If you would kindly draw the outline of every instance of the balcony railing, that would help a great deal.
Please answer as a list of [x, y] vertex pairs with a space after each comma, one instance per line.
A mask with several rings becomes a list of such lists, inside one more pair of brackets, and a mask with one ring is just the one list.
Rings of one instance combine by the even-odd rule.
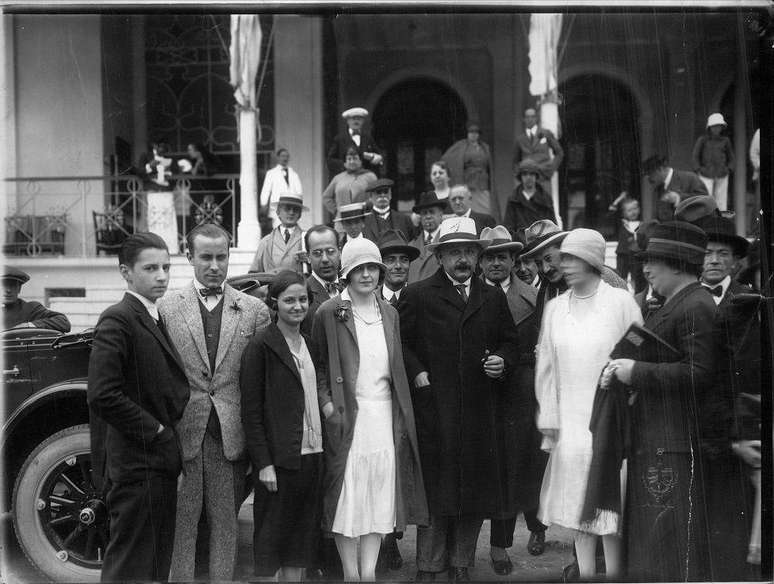
[[[5, 239], [3, 250], [7, 255], [88, 257], [116, 253], [121, 243], [130, 233], [151, 229], [158, 209], [149, 207], [147, 194], [161, 190], [132, 175], [119, 176], [51, 177], [29, 177], [6, 179]], [[234, 241], [238, 217], [239, 174], [217, 174], [206, 177], [183, 175], [171, 176], [167, 189], [171, 194], [171, 207], [165, 210], [175, 221], [176, 245], [170, 245], [170, 253], [183, 253], [186, 234], [199, 223], [216, 223], [225, 229]]]

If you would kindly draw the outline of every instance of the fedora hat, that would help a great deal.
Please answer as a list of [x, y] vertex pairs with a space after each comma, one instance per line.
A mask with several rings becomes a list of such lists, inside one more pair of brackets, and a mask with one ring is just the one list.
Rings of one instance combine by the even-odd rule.
[[3, 272], [2, 279], [5, 280], [12, 280], [17, 281], [22, 285], [30, 280], [30, 276], [25, 272], [18, 268], [11, 266], [6, 266]]
[[635, 241], [639, 251], [644, 251], [647, 247], [648, 238], [654, 227], [659, 224], [659, 221], [652, 219], [643, 221], [642, 221], [635, 232]]
[[276, 277], [276, 273], [256, 272], [251, 272], [246, 274], [230, 277], [225, 282], [240, 292], [248, 293], [258, 287], [271, 283]]
[[297, 194], [291, 193], [286, 193], [281, 195], [277, 201], [272, 203], [272, 207], [276, 208], [280, 205], [287, 205], [294, 206], [299, 208], [303, 211], [309, 211], [309, 208], [303, 205], [303, 201], [302, 196]]
[[702, 229], [707, 235], [708, 242], [718, 242], [728, 244], [732, 247], [734, 255], [741, 257], [746, 256], [749, 250], [750, 243], [747, 239], [741, 236], [737, 235], [734, 223], [730, 219], [720, 216], [708, 216], [697, 221], [693, 224]]
[[453, 217], [443, 220], [439, 228], [439, 235], [437, 241], [426, 246], [426, 249], [431, 253], [443, 246], [456, 243], [475, 244], [479, 246], [483, 249], [486, 248], [491, 244], [491, 240], [483, 240], [478, 238], [474, 219], [467, 217]]
[[406, 254], [411, 262], [420, 255], [419, 249], [409, 244], [401, 231], [397, 230], [388, 230], [383, 233], [379, 239], [378, 246], [382, 257], [392, 254]]
[[703, 265], [707, 242], [707, 234], [700, 228], [692, 224], [681, 221], [670, 221], [654, 225], [648, 237], [646, 250], [636, 253], [638, 259], [658, 258], [676, 260], [682, 263], [699, 266]]
[[526, 158], [519, 163], [518, 168], [518, 174], [519, 176], [524, 173], [531, 173], [541, 177], [542, 171], [537, 163], [533, 160], [529, 158]]
[[342, 205], [339, 209], [338, 216], [333, 220], [336, 222], [347, 221], [366, 217], [368, 214], [364, 203], [350, 203], [352, 204]]
[[428, 191], [420, 194], [419, 200], [412, 210], [414, 213], [418, 213], [423, 209], [433, 207], [437, 207], [446, 212], [449, 210], [447, 199], [439, 199], [435, 191]]
[[717, 216], [719, 215], [717, 204], [714, 198], [708, 195], [696, 195], [684, 199], [679, 202], [675, 208], [674, 213], [674, 219], [696, 224], [697, 221], [706, 217]]
[[372, 192], [378, 189], [383, 188], [390, 188], [394, 185], [394, 181], [390, 179], [386, 178], [380, 178], [370, 183], [367, 188], [365, 192]]
[[487, 248], [487, 252], [507, 251], [519, 253], [524, 247], [523, 243], [513, 240], [510, 233], [507, 228], [499, 224], [493, 228], [485, 227], [482, 231], [480, 237], [483, 240], [487, 240], [491, 242]]
[[547, 220], [540, 220], [535, 222], [524, 230], [526, 244], [522, 252], [522, 256], [526, 258], [533, 257], [546, 248], [551, 245], [559, 247], [563, 239], [567, 236], [568, 232], [561, 230], [553, 221]]

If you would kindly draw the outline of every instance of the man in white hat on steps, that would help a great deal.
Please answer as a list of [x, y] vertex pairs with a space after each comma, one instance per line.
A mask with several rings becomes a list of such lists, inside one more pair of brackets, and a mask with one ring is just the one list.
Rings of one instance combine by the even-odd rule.
[[363, 127], [369, 114], [367, 110], [361, 107], [353, 107], [343, 112], [342, 117], [346, 122], [348, 128], [336, 135], [327, 155], [327, 165], [331, 177], [344, 171], [344, 162], [347, 150], [352, 147], [357, 148], [363, 163], [363, 168], [371, 171], [380, 176], [383, 164], [383, 157], [382, 152], [369, 132], [365, 131]]

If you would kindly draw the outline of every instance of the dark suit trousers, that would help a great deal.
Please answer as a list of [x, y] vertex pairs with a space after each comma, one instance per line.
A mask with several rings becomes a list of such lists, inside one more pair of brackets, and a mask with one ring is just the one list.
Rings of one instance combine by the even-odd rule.
[[134, 580], [147, 581], [168, 581], [174, 536], [177, 494], [177, 479], [155, 474], [148, 474], [146, 480], [111, 485], [106, 499], [110, 520], [110, 535], [104, 558], [101, 576], [102, 582]]
[[[510, 548], [513, 544], [513, 537], [517, 516], [512, 518], [502, 519], [491, 519], [490, 546], [502, 548]], [[548, 528], [537, 519], [537, 508], [523, 512], [525, 521], [530, 532], [534, 533], [543, 532]]]
[[440, 516], [432, 515], [430, 519], [430, 527], [417, 527], [417, 569], [429, 572], [440, 572], [450, 567], [455, 568], [472, 567], [474, 563], [476, 546], [480, 530], [483, 523], [483, 517], [476, 515], [465, 514], [456, 516]]

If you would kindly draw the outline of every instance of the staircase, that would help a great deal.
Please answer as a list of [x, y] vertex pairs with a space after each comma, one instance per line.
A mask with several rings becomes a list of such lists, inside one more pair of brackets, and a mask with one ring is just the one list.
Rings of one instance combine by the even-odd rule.
[[[105, 309], [121, 300], [126, 290], [126, 285], [120, 277], [116, 278], [111, 274], [110, 278], [105, 278], [103, 283], [86, 285], [86, 293], [84, 297], [49, 297], [49, 309], [66, 314], [70, 321], [73, 332], [81, 331], [95, 326], [100, 315]], [[170, 280], [168, 290], [175, 290], [190, 284], [193, 277], [193, 270], [185, 257], [181, 255], [171, 257]], [[255, 252], [231, 249], [228, 275], [229, 277], [247, 273]], [[84, 266], [83, 270], [88, 270], [89, 266]]]

